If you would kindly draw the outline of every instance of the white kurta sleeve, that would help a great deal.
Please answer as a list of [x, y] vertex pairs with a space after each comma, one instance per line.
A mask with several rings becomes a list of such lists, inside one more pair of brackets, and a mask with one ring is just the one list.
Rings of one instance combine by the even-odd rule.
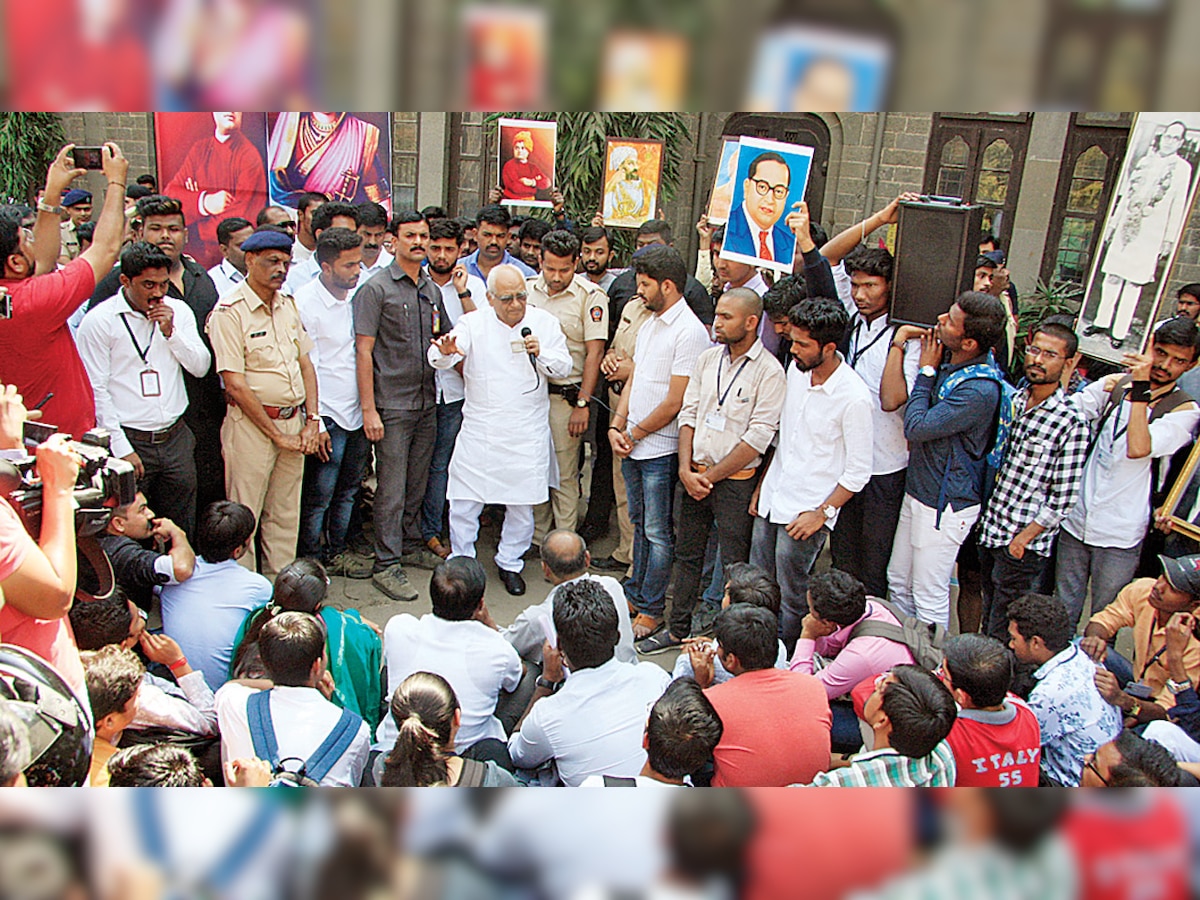
[[548, 323], [540, 325], [538, 336], [540, 346], [540, 352], [536, 360], [539, 369], [546, 375], [553, 378], [564, 378], [570, 375], [573, 364], [561, 326], [556, 319], [547, 315]]

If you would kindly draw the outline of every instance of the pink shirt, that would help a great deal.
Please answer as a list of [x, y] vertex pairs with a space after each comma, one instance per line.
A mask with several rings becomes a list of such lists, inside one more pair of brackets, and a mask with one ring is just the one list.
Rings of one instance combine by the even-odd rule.
[[[0, 641], [23, 647], [49, 662], [63, 677], [83, 701], [87, 701], [86, 683], [82, 664], [67, 617], [53, 620], [38, 619], [19, 611], [8, 597], [0, 610]], [[25, 529], [19, 517], [6, 500], [0, 497], [0, 584], [19, 569], [36, 545]]]
[[[842, 697], [863, 680], [888, 671], [895, 665], [915, 663], [908, 646], [880, 637], [862, 636], [849, 641], [851, 630], [861, 622], [871, 620], [899, 625], [898, 620], [881, 605], [868, 599], [866, 612], [860, 620], [816, 641], [801, 639], [797, 643], [790, 667], [792, 671], [814, 675], [823, 685], [830, 700]], [[813, 667], [814, 653], [833, 662], [814, 674]]]

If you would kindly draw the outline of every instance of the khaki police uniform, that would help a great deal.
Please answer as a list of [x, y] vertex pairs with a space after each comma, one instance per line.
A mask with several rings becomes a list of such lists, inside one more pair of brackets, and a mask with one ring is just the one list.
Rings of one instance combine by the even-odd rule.
[[[278, 292], [269, 308], [245, 281], [222, 299], [210, 316], [205, 329], [210, 337], [217, 371], [241, 373], [282, 434], [298, 435], [306, 424], [305, 390], [299, 358], [309, 353], [314, 345], [304, 329], [292, 297]], [[262, 545], [264, 574], [275, 574], [296, 556], [305, 454], [279, 449], [238, 406], [229, 406], [221, 430], [222, 449], [225, 461], [226, 488], [229, 499], [248, 506], [256, 516]], [[248, 569], [255, 570], [255, 549], [253, 544], [241, 560]]]
[[81, 248], [76, 227], [70, 219], [60, 224], [60, 240], [61, 254], [73, 260], [79, 256]]
[[[581, 492], [579, 456], [584, 436], [572, 437], [569, 433], [569, 421], [575, 406], [564, 398], [563, 388], [581, 385], [586, 355], [586, 340], [608, 341], [608, 297], [599, 287], [582, 275], [575, 275], [567, 289], [550, 297], [544, 277], [540, 274], [527, 280], [528, 303], [552, 313], [560, 322], [572, 361], [572, 371], [566, 379], [549, 379], [550, 401], [550, 423], [559, 474], [559, 488], [551, 490], [551, 500], [535, 507], [535, 526], [534, 543], [540, 544], [551, 528], [575, 530], [578, 519]], [[602, 375], [596, 389], [604, 382]]]
[[[618, 517], [619, 535], [618, 545], [611, 555], [614, 560], [632, 565], [634, 527], [629, 514], [627, 493], [623, 476], [622, 459], [614, 453], [612, 458], [613, 474], [613, 486]], [[610, 348], [632, 361], [635, 354], [638, 330], [653, 315], [638, 298], [634, 297], [624, 305], [619, 323]], [[610, 387], [608, 391], [608, 401], [610, 408], [616, 410], [621, 396]], [[604, 435], [603, 439], [607, 440], [609, 435]]]

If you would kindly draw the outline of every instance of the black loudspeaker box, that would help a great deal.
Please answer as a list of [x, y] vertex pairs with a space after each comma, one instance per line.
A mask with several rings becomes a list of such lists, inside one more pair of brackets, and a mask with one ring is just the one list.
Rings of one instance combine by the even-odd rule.
[[947, 312], [961, 293], [972, 289], [984, 211], [981, 205], [967, 205], [954, 198], [922, 198], [922, 201], [905, 201], [900, 204], [892, 285], [890, 320], [893, 324], [909, 324], [932, 327], [942, 313]]

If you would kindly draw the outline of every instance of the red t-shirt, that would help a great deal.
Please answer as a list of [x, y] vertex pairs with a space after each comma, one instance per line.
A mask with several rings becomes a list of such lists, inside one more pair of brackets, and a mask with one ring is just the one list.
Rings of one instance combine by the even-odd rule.
[[713, 786], [777, 787], [810, 782], [816, 774], [829, 768], [831, 715], [824, 686], [814, 676], [777, 669], [767, 669], [743, 673], [722, 684], [711, 687], [705, 692], [721, 718], [724, 728], [722, 737], [714, 753], [715, 771]]
[[1073, 803], [1062, 826], [1062, 832], [1075, 854], [1079, 880], [1078, 896], [1094, 900], [1129, 900], [1133, 898], [1154, 898], [1158, 900], [1185, 900], [1189, 895], [1189, 828], [1176, 794], [1163, 791], [1138, 791], [1135, 796], [1130, 792], [1118, 803], [1107, 804], [1104, 791]]
[[1036, 715], [1022, 700], [1009, 693], [1007, 700], [1010, 711], [989, 712], [974, 710], [961, 710], [947, 739], [955, 756], [957, 771], [955, 787], [1034, 787], [1038, 786], [1041, 737]]
[[[76, 692], [79, 698], [87, 704], [86, 684], [81, 660], [67, 616], [53, 620], [36, 619], [13, 606], [12, 597], [6, 597], [4, 605], [0, 609], [0, 642], [21, 646], [49, 662]], [[5, 499], [0, 498], [0, 584], [14, 573], [36, 547], [17, 514]]]
[[12, 296], [12, 319], [0, 319], [0, 383], [17, 385], [27, 407], [34, 407], [49, 391], [55, 394], [42, 409], [42, 421], [57, 426], [59, 431], [77, 438], [95, 425], [95, 403], [91, 385], [66, 321], [91, 295], [95, 288], [95, 278], [90, 263], [77, 258], [61, 270], [21, 280], [0, 280], [0, 286], [7, 287]]

